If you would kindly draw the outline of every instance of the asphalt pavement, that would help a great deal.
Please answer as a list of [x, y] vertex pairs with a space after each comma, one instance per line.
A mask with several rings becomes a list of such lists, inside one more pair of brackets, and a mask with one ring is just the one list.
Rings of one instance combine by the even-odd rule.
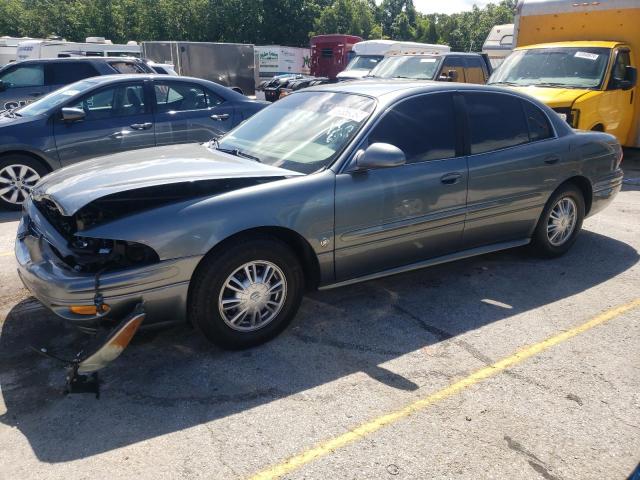
[[227, 352], [211, 346], [188, 326], [139, 334], [121, 357], [101, 373], [101, 397], [62, 394], [64, 372], [60, 365], [29, 348], [45, 346], [66, 356], [84, 337], [69, 329], [31, 298], [17, 277], [12, 249], [19, 214], [0, 211], [0, 479], [77, 479], [232, 479], [236, 478], [347, 479], [507, 478], [512, 479], [625, 479], [640, 462], [640, 163], [634, 151], [625, 160], [626, 179], [623, 189], [609, 209], [587, 220], [575, 247], [561, 259], [540, 260], [519, 249], [479, 257], [339, 289], [309, 294], [292, 326], [276, 339], [251, 351]]

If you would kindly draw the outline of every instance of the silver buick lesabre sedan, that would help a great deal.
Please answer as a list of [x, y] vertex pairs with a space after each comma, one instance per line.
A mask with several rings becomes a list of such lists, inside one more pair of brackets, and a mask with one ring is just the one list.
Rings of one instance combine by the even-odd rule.
[[503, 89], [450, 83], [365, 81], [303, 89], [266, 108], [216, 142], [155, 148], [107, 156], [64, 168], [44, 177], [25, 204], [15, 249], [21, 278], [34, 295], [57, 315], [88, 331], [107, 326], [114, 332], [107, 337], [111, 351], [85, 361], [84, 372], [100, 367], [124, 348], [139, 324], [190, 322], [211, 341], [226, 348], [244, 348], [264, 342], [283, 330], [296, 314], [305, 290], [330, 288], [498, 250], [530, 244], [533, 251], [550, 258], [565, 253], [577, 239], [584, 218], [603, 209], [620, 190], [622, 150], [613, 136], [603, 133], [574, 131], [546, 106], [529, 97]]

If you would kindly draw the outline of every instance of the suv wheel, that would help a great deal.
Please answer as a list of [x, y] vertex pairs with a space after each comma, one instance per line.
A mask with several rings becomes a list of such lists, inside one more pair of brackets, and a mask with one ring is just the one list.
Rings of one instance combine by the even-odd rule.
[[544, 257], [555, 257], [566, 253], [574, 243], [581, 228], [585, 213], [585, 204], [582, 192], [576, 186], [569, 184], [558, 189], [551, 197], [547, 203], [540, 218], [532, 239], [532, 246], [535, 252]]
[[295, 254], [282, 242], [274, 238], [265, 237], [240, 241], [204, 259], [193, 277], [189, 301], [189, 318], [197, 329], [201, 331], [208, 340], [224, 348], [238, 349], [250, 347], [267, 341], [282, 331], [291, 321], [297, 312], [302, 298], [304, 280], [300, 264]]
[[33, 187], [47, 172], [40, 163], [29, 157], [18, 155], [11, 155], [0, 159], [0, 205], [6, 208], [13, 209], [19, 209]]

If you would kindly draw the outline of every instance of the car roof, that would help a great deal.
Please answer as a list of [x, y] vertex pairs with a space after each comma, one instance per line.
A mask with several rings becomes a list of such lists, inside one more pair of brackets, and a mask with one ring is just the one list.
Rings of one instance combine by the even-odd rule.
[[433, 81], [426, 80], [422, 81], [391, 79], [363, 79], [331, 84], [319, 85], [300, 90], [294, 94], [312, 91], [364, 95], [377, 99], [380, 104], [384, 105], [392, 103], [400, 98], [422, 93], [471, 90], [478, 91], [489, 91], [518, 96], [535, 102], [532, 98], [509, 89], [502, 87], [464, 83]]

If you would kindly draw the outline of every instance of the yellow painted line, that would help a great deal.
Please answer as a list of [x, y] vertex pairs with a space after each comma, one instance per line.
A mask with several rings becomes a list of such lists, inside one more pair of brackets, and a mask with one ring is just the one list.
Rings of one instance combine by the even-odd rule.
[[296, 455], [281, 463], [270, 467], [252, 476], [250, 480], [260, 480], [275, 479], [292, 472], [311, 462], [327, 455], [340, 448], [357, 441], [371, 434], [384, 427], [422, 410], [440, 401], [452, 396], [466, 388], [478, 383], [545, 351], [550, 348], [634, 309], [640, 307], [640, 298], [628, 303], [603, 312], [585, 323], [535, 344], [530, 345], [503, 359], [489, 366], [483, 368], [460, 380], [401, 409], [376, 418], [332, 439], [327, 440], [312, 448]]
[[0, 257], [2, 257], [14, 255], [14, 252], [10, 251], [11, 252], [0, 252]]

